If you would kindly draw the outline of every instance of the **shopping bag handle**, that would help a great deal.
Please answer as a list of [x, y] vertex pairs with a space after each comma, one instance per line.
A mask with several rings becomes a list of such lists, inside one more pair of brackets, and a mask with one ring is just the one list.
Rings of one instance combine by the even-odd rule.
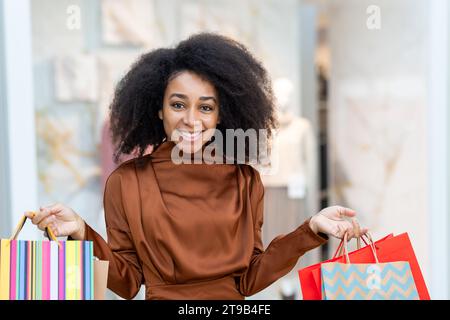
[[[27, 220], [27, 216], [23, 215], [20, 220], [18, 224], [17, 224], [13, 234], [10, 239], [11, 240], [16, 240], [25, 223]], [[51, 240], [55, 241], [60, 248], [60, 244], [58, 240], [53, 233], [50, 228], [46, 227], [46, 231], [49, 238]], [[34, 217], [36, 213], [32, 211], [31, 210], [32, 217]]]
[[[343, 246], [344, 254], [346, 259], [346, 263], [349, 264], [351, 263], [350, 260], [347, 247], [348, 243], [348, 232], [345, 232], [343, 239]], [[377, 255], [375, 246], [371, 236], [370, 233], [367, 233], [367, 237], [369, 241], [369, 245], [374, 256], [376, 265], [377, 264], [379, 264], [379, 261]]]
[[[337, 249], [336, 250], [333, 256], [333, 259], [343, 254], [343, 243], [344, 239], [342, 238]], [[366, 237], [368, 237], [364, 234], [359, 237], [356, 237], [357, 241], [357, 250], [361, 249], [361, 238], [367, 247], [369, 245], [365, 238]]]

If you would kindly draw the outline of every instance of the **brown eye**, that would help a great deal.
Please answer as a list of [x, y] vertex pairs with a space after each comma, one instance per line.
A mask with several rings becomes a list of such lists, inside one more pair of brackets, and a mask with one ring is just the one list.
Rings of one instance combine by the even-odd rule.
[[173, 103], [171, 106], [175, 109], [179, 110], [183, 108], [184, 106], [183, 104], [179, 103]]
[[205, 105], [203, 106], [201, 106], [202, 111], [204, 111], [209, 112], [213, 110], [213, 108], [209, 106]]

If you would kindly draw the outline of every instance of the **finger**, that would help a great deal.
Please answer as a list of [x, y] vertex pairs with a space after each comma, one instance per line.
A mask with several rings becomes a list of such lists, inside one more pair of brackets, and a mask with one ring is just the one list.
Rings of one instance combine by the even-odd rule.
[[45, 231], [45, 228], [55, 221], [55, 217], [53, 216], [49, 216], [40, 221], [42, 222], [40, 222], [38, 225], [38, 228], [43, 231]]
[[347, 239], [348, 243], [354, 236], [354, 235], [352, 231], [350, 230], [352, 229], [345, 229], [344, 234], [344, 238], [346, 234]]
[[361, 235], [361, 229], [359, 223], [356, 218], [352, 218], [352, 225], [355, 237], [359, 238]]
[[26, 212], [24, 212], [24, 214], [26, 217], [30, 219], [34, 218], [35, 214], [34, 212], [28, 211]]
[[351, 222], [346, 220], [345, 220], [340, 223], [344, 228], [347, 231], [351, 231], [353, 228], [353, 226]]
[[50, 223], [48, 226], [48, 227], [55, 237], [58, 237], [59, 232], [58, 228], [54, 223]]
[[338, 238], [343, 239], [343, 238], [345, 231], [344, 227], [340, 224], [339, 223], [337, 227], [338, 227], [337, 239]]
[[41, 211], [36, 212], [34, 217], [32, 220], [33, 224], [35, 224], [37, 225], [43, 221], [43, 219], [47, 218], [48, 216], [56, 214], [60, 212], [62, 207], [60, 204], [56, 204], [45, 207], [41, 207], [40, 210]]
[[52, 240], [52, 239], [48, 231], [51, 231], [56, 238], [58, 235], [58, 228], [53, 224], [55, 223], [50, 223], [44, 230], [44, 236], [49, 239]]
[[353, 210], [348, 208], [343, 207], [339, 207], [339, 209], [338, 210], [341, 217], [355, 217], [356, 215], [356, 211]]
[[354, 236], [353, 228], [352, 224], [348, 221], [343, 221], [341, 224], [344, 230], [344, 233], [347, 233], [348, 240], [352, 239]]
[[48, 212], [42, 207], [41, 206], [39, 211], [27, 212], [26, 216], [31, 219], [32, 223], [36, 225], [37, 225], [44, 219], [48, 216]]
[[348, 228], [344, 231], [348, 234], [347, 235], [348, 240], [350, 240], [354, 238], [355, 236], [354, 232], [353, 232], [352, 228]]
[[335, 225], [332, 230], [332, 233], [331, 234], [335, 237], [339, 239], [340, 239], [339, 233], [340, 235], [340, 230], [338, 225]]
[[36, 225], [37, 225], [44, 219], [48, 216], [47, 212], [40, 210], [41, 211], [29, 212], [26, 215], [26, 216], [31, 219], [32, 223]]
[[58, 214], [64, 208], [62, 204], [58, 203], [57, 204], [51, 205], [44, 208], [42, 209], [44, 209], [48, 212], [53, 215], [54, 214]]

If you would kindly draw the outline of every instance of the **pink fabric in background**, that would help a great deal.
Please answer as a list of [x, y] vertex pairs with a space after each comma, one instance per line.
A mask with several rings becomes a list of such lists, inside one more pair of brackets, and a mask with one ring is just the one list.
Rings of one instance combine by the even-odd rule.
[[[132, 159], [137, 157], [137, 152], [133, 152], [132, 154], [128, 155], [122, 155], [119, 159], [119, 163], [115, 164], [113, 159], [114, 155], [114, 147], [112, 141], [112, 137], [109, 120], [107, 119], [103, 125], [101, 143], [101, 156], [102, 178], [102, 190], [104, 190], [105, 185], [106, 181], [109, 176], [117, 167], [119, 165], [125, 161]], [[143, 154], [150, 154], [153, 150], [153, 146], [149, 146]]]

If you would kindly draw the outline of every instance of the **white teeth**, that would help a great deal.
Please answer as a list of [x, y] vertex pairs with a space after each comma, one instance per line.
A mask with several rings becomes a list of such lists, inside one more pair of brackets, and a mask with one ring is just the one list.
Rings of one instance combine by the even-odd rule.
[[185, 131], [180, 131], [181, 136], [185, 139], [191, 141], [197, 140], [201, 135], [202, 131], [199, 131], [194, 133], [190, 133]]

